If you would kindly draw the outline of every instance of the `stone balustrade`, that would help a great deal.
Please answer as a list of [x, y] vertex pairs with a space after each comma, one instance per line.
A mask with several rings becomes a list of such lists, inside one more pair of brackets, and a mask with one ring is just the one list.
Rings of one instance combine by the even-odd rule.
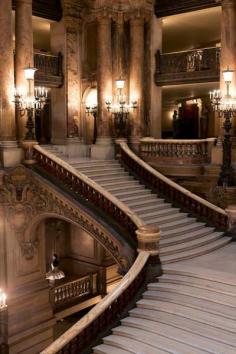
[[184, 210], [186, 210], [202, 220], [206, 221], [208, 224], [223, 230], [227, 230], [228, 224], [228, 217], [226, 211], [212, 204], [179, 185], [156, 170], [149, 165], [130, 150], [127, 144], [123, 142], [119, 144], [119, 150], [117, 155], [122, 165], [134, 175], [138, 177], [140, 181], [141, 181], [159, 195], [170, 201], [171, 203], [180, 207]]
[[163, 54], [159, 51], [157, 51], [156, 56], [156, 71], [155, 78], [156, 84], [160, 86], [168, 84], [174, 84], [198, 82], [218, 82], [220, 77], [220, 56], [221, 52], [220, 48], [216, 47], [210, 48], [203, 48], [189, 51], [185, 51], [170, 53]]
[[53, 307], [57, 307], [61, 305], [65, 305], [65, 304], [74, 300], [81, 301], [85, 297], [93, 295], [98, 293], [98, 283], [97, 285], [98, 277], [98, 273], [92, 273], [88, 275], [73, 281], [63, 282], [63, 284], [55, 286], [51, 289], [50, 294], [50, 300]]
[[150, 162], [158, 161], [160, 164], [164, 163], [177, 164], [197, 164], [206, 163], [210, 161], [211, 154], [211, 150], [215, 142], [215, 138], [192, 140], [166, 139], [142, 138], [140, 146], [140, 155], [145, 161]]
[[62, 60], [62, 56], [61, 53], [54, 55], [50, 53], [46, 53], [34, 51], [34, 66], [38, 69], [36, 72], [35, 77], [35, 81], [36, 85], [51, 87], [58, 87], [62, 85], [63, 83]]

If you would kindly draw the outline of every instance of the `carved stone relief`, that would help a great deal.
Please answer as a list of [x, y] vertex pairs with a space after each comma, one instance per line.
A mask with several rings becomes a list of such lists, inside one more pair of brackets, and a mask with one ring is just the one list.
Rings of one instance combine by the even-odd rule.
[[50, 217], [60, 218], [75, 224], [83, 228], [109, 251], [118, 263], [123, 267], [124, 263], [128, 269], [131, 261], [126, 254], [122, 254], [122, 245], [111, 236], [109, 232], [85, 212], [80, 209], [77, 205], [70, 201], [64, 196], [58, 192], [53, 190], [48, 184], [32, 174], [31, 172], [23, 167], [18, 167], [7, 174], [3, 174], [0, 186], [0, 200], [5, 208], [7, 222], [13, 230], [20, 245], [22, 256], [27, 260], [31, 260], [34, 256], [35, 251], [38, 247], [40, 242], [34, 230], [39, 222]]

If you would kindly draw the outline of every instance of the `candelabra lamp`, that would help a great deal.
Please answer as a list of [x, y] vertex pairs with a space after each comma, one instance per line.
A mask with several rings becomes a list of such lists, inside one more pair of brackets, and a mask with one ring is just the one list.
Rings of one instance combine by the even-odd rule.
[[43, 87], [38, 87], [34, 88], [34, 76], [37, 69], [29, 66], [28, 68], [24, 69], [25, 77], [28, 83], [28, 92], [25, 94], [18, 89], [15, 89], [15, 101], [16, 109], [21, 116], [27, 115], [26, 130], [26, 134], [24, 140], [29, 141], [35, 141], [34, 122], [35, 113], [41, 111], [47, 101], [48, 93], [47, 89]]
[[236, 99], [231, 96], [230, 91], [230, 85], [233, 79], [233, 71], [228, 69], [223, 71], [223, 75], [227, 90], [225, 95], [219, 90], [215, 90], [210, 93], [210, 99], [214, 110], [220, 118], [223, 117], [224, 119], [223, 127], [224, 129], [223, 152], [223, 161], [220, 174], [218, 181], [218, 186], [222, 186], [226, 187], [235, 185], [234, 176], [234, 172], [232, 166], [232, 144], [230, 132], [232, 127], [232, 118], [236, 116]]
[[117, 92], [113, 99], [113, 103], [111, 100], [106, 100], [107, 110], [112, 113], [113, 119], [114, 134], [116, 138], [128, 138], [130, 131], [130, 122], [129, 117], [131, 110], [136, 110], [138, 106], [136, 100], [132, 100], [130, 105], [126, 101], [126, 97], [123, 93], [124, 88], [125, 84], [125, 80], [120, 79], [116, 81], [116, 86]]

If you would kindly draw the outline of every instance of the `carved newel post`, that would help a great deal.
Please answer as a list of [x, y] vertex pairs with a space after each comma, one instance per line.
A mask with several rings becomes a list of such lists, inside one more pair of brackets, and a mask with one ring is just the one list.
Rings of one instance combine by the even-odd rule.
[[160, 240], [160, 231], [157, 225], [152, 224], [154, 225], [145, 225], [139, 228], [136, 232], [138, 240], [138, 252], [140, 252], [144, 251], [149, 252], [150, 255], [149, 260], [149, 264], [147, 276], [148, 277], [150, 281], [159, 276], [162, 274], [161, 264], [159, 256], [160, 252], [159, 244]]
[[229, 205], [226, 210], [225, 210], [228, 216], [228, 233], [231, 238], [232, 236], [232, 240], [235, 241], [236, 241], [236, 205]]

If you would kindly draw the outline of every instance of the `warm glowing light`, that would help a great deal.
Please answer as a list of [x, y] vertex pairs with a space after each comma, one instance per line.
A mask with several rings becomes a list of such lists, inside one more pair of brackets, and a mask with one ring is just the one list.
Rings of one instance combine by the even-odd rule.
[[97, 89], [93, 88], [92, 88], [88, 94], [86, 100], [86, 107], [96, 107], [97, 105]]
[[36, 71], [37, 71], [37, 68], [31, 67], [30, 66], [24, 69], [25, 79], [28, 80], [34, 80], [34, 76]]
[[0, 289], [0, 310], [7, 307], [6, 301], [7, 297], [5, 293]]
[[225, 83], [231, 83], [233, 79], [233, 70], [228, 69], [224, 71], [223, 70], [223, 75]]
[[120, 90], [124, 89], [125, 84], [125, 80], [119, 79], [120, 80], [116, 80], [116, 85], [117, 89], [121, 89]]

